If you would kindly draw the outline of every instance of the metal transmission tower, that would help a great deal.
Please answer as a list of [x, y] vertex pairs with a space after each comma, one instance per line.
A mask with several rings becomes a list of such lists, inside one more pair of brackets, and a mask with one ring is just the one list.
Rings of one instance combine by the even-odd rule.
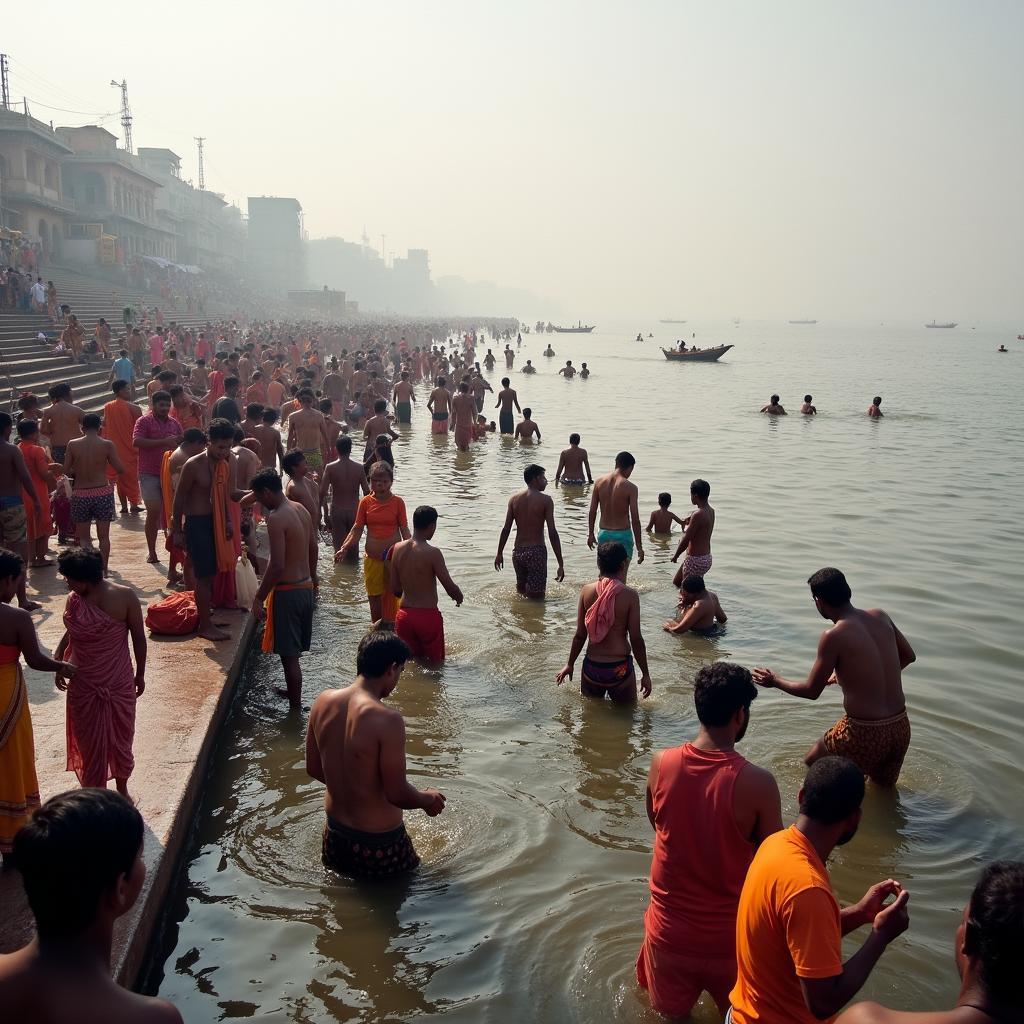
[[198, 186], [200, 191], [205, 190], [204, 163], [203, 150], [203, 144], [206, 137], [193, 137], [197, 144], [198, 152]]
[[0, 54], [0, 102], [3, 110], [10, 110], [10, 96], [8, 70], [8, 59], [7, 54]]
[[128, 99], [128, 93], [126, 79], [119, 83], [111, 79], [110, 85], [121, 90], [122, 99], [121, 106], [121, 122], [124, 134], [124, 148], [130, 155], [134, 152], [133, 148], [131, 128], [132, 120]]

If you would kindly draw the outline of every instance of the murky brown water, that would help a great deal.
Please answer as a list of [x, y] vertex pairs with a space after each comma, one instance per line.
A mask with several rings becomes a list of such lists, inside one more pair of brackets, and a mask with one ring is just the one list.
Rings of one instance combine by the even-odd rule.
[[[408, 719], [410, 768], [418, 785], [438, 785], [449, 799], [442, 818], [406, 815], [424, 867], [408, 884], [368, 889], [326, 874], [319, 861], [323, 790], [303, 770], [303, 723], [287, 717], [270, 691], [281, 670], [273, 657], [254, 657], [217, 755], [154, 985], [194, 1023], [254, 1016], [299, 1021], [402, 1021], [433, 1013], [454, 1021], [654, 1021], [634, 982], [652, 837], [642, 802], [651, 750], [681, 742], [696, 732], [690, 681], [699, 664], [718, 657], [800, 673], [809, 667], [821, 627], [803, 580], [826, 563], [846, 570], [859, 604], [885, 606], [910, 638], [920, 657], [905, 679], [915, 739], [896, 796], [870, 791], [860, 835], [833, 858], [833, 882], [842, 901], [858, 898], [870, 882], [893, 875], [911, 890], [911, 931], [886, 952], [863, 994], [906, 1009], [936, 1007], [956, 996], [951, 937], [981, 863], [998, 856], [1024, 856], [1021, 744], [1024, 548], [1021, 544], [1024, 344], [1009, 340], [1017, 331], [690, 324], [700, 342], [724, 339], [738, 346], [718, 366], [667, 365], [653, 342], [633, 343], [639, 324], [583, 337], [526, 336], [513, 377], [546, 437], [540, 448], [522, 449], [493, 436], [466, 455], [431, 437], [422, 414], [397, 446], [398, 491], [410, 506], [431, 502], [444, 514], [437, 538], [468, 601], [445, 610], [450, 659], [440, 674], [409, 665], [392, 700]], [[580, 431], [597, 473], [624, 447], [634, 451], [644, 517], [665, 488], [685, 507], [689, 479], [707, 477], [718, 512], [712, 585], [730, 616], [727, 634], [716, 640], [669, 637], [658, 628], [673, 606], [669, 542], [648, 544], [648, 561], [629, 575], [641, 590], [655, 694], [634, 711], [592, 703], [552, 681], [568, 650], [578, 588], [596, 572], [585, 542], [587, 496], [552, 488], [568, 574], [542, 607], [516, 598], [510, 567], [500, 576], [491, 567], [506, 500], [531, 460], [553, 469], [572, 429]], [[775, 771], [791, 818], [806, 748], [839, 714], [835, 692], [811, 705], [772, 691], [757, 700], [744, 754]], [[325, 569], [314, 651], [304, 660], [307, 697], [350, 680], [367, 609], [356, 569]], [[774, 389], [794, 412], [810, 390], [822, 415], [770, 421], [755, 412]], [[595, 376], [566, 383], [554, 373], [564, 358], [589, 361]], [[887, 419], [868, 423], [862, 412], [880, 391]], [[527, 356], [543, 371], [531, 379], [517, 372]], [[549, 337], [560, 359], [539, 357]], [[713, 1007], [699, 1005], [697, 1020], [714, 1020]], [[667, 342], [667, 327], [642, 324]]]

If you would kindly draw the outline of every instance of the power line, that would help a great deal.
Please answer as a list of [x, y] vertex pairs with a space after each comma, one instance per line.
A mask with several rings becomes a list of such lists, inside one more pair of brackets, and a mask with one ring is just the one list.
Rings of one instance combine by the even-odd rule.
[[19, 79], [23, 77], [38, 83], [40, 87], [58, 98], [60, 102], [80, 102], [82, 97], [71, 92], [59, 85], [51, 81], [33, 69], [15, 60], [11, 60], [10, 63], [15, 75]]
[[107, 112], [85, 111], [73, 110], [49, 105], [31, 97], [25, 97], [35, 106], [41, 107], [45, 109], [91, 117], [97, 117], [107, 119], [118, 115], [118, 111]]

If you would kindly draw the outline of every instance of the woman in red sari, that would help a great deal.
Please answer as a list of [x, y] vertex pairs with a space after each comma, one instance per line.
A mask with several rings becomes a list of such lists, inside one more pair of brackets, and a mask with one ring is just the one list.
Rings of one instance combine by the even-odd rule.
[[[132, 748], [137, 698], [144, 692], [147, 644], [141, 606], [133, 589], [104, 580], [102, 557], [97, 549], [70, 548], [58, 556], [58, 571], [64, 576], [70, 591], [63, 618], [66, 630], [54, 655], [59, 660], [66, 660], [78, 667], [72, 680], [58, 674], [55, 685], [67, 694], [67, 770], [75, 772], [82, 787], [104, 787], [112, 777], [119, 792], [130, 799], [126, 785], [134, 767]], [[135, 657], [134, 673], [127, 646], [130, 633]]]

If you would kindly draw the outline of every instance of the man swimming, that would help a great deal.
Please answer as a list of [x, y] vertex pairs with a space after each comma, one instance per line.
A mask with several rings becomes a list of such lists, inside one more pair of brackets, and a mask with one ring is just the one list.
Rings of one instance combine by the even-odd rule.
[[669, 509], [672, 499], [671, 494], [667, 492], [661, 492], [658, 496], [659, 507], [651, 512], [646, 531], [658, 534], [672, 534], [672, 523], [677, 523], [685, 528], [685, 522]]
[[780, 403], [780, 396], [777, 394], [772, 394], [770, 400], [770, 402], [761, 408], [760, 412], [764, 414], [775, 415], [787, 415], [786, 411]]
[[561, 483], [572, 486], [582, 486], [587, 483], [593, 482], [587, 451], [579, 447], [581, 439], [579, 433], [572, 433], [569, 438], [569, 448], [563, 450], [560, 455], [555, 480], [556, 484]]
[[809, 765], [830, 754], [850, 758], [868, 778], [882, 786], [895, 786], [912, 736], [901, 679], [901, 671], [917, 659], [912, 646], [882, 609], [859, 610], [851, 604], [852, 592], [842, 572], [834, 568], [823, 568], [807, 579], [819, 614], [835, 624], [820, 636], [817, 657], [805, 682], [784, 679], [768, 668], [755, 669], [754, 682], [815, 701], [829, 684], [837, 681], [843, 692], [845, 715], [812, 746], [804, 760]]
[[801, 413], [805, 415], [816, 415], [817, 411], [815, 406], [812, 404], [813, 400], [812, 395], [808, 394], [804, 396], [804, 400], [800, 410]]
[[874, 419], [885, 418], [880, 409], [880, 405], [882, 400], [881, 396], [875, 396], [872, 401], [871, 405], [867, 411], [867, 416]]
[[687, 554], [673, 580], [673, 585], [679, 587], [687, 576], [695, 575], [703, 577], [710, 571], [712, 564], [711, 539], [716, 519], [716, 512], [709, 504], [710, 484], [706, 481], [699, 479], [692, 481], [690, 487], [690, 500], [697, 508], [683, 523], [684, 531], [671, 561], [676, 562], [685, 550]]
[[597, 557], [599, 572], [598, 581], [583, 586], [578, 603], [576, 627], [566, 665], [555, 676], [558, 685], [572, 676], [575, 663], [586, 643], [587, 651], [582, 663], [580, 688], [583, 695], [601, 698], [607, 695], [615, 703], [630, 703], [636, 700], [637, 692], [634, 656], [641, 671], [641, 691], [645, 699], [652, 691], [644, 641], [641, 631], [639, 593], [624, 584], [629, 561], [625, 547], [616, 541], [602, 543], [598, 548]]
[[[638, 488], [629, 480], [636, 462], [630, 452], [622, 451], [616, 457], [614, 471], [598, 479], [593, 489], [588, 519], [589, 529], [587, 544], [591, 549], [608, 541], [616, 541], [624, 546], [628, 558], [631, 562], [635, 549], [638, 565], [645, 561], [638, 507]], [[600, 530], [595, 538], [595, 531], [598, 509], [600, 509]]]
[[682, 582], [679, 607], [681, 613], [678, 619], [665, 621], [662, 628], [669, 633], [680, 634], [690, 631], [706, 636], [717, 635], [719, 625], [724, 625], [727, 621], [727, 616], [722, 607], [716, 594], [706, 589], [703, 577], [697, 575], [686, 577]]

